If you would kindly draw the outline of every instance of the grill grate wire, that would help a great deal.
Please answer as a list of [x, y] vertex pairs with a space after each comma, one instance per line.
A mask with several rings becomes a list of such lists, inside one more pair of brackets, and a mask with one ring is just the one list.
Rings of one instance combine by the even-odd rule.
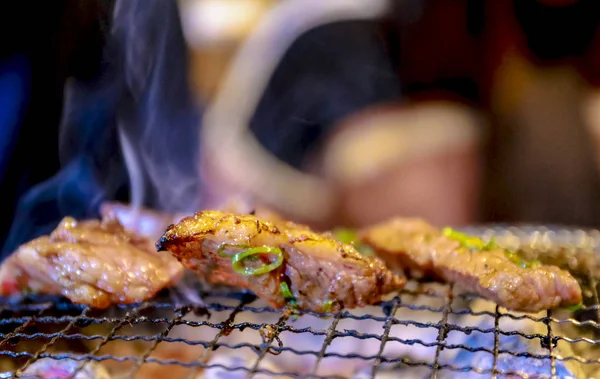
[[500, 308], [497, 304], [495, 308], [494, 321], [494, 341], [493, 358], [492, 371], [491, 369], [492, 378], [496, 379], [499, 373], [497, 370], [498, 357], [499, 351], [499, 323], [500, 315], [499, 308]]
[[445, 301], [445, 305], [443, 309], [441, 324], [438, 335], [437, 340], [438, 343], [436, 347], [435, 358], [433, 366], [433, 373], [432, 378], [437, 379], [440, 366], [439, 361], [441, 352], [445, 344], [444, 340], [445, 341], [448, 335], [448, 316], [452, 309], [453, 295], [452, 286], [449, 286], [448, 295]]
[[[477, 310], [469, 306], [475, 298], [458, 292], [450, 286], [437, 286], [434, 292], [427, 283], [413, 283], [376, 308], [380, 311], [363, 313], [344, 310], [328, 316], [329, 326], [323, 329], [312, 325], [296, 325], [288, 313], [262, 306], [253, 295], [217, 289], [203, 293], [211, 317], [202, 317], [202, 309], [189, 305], [176, 306], [167, 298], [131, 306], [117, 306], [104, 313], [48, 296], [36, 296], [16, 305], [3, 300], [0, 309], [0, 372], [0, 378], [20, 377], [37, 359], [48, 358], [58, 360], [71, 359], [80, 362], [81, 367], [87, 362], [111, 363], [116, 367], [122, 364], [126, 368], [112, 377], [146, 378], [141, 371], [144, 366], [165, 367], [175, 366], [186, 369], [185, 378], [194, 379], [207, 370], [219, 369], [232, 373], [244, 373], [251, 378], [277, 377], [296, 378], [344, 378], [348, 376], [318, 373], [327, 359], [360, 362], [370, 369], [366, 377], [375, 378], [392, 366], [396, 369], [421, 369], [429, 372], [425, 377], [439, 378], [460, 377], [466, 373], [491, 378], [513, 376], [527, 378], [527, 374], [520, 370], [511, 371], [500, 368], [501, 359], [530, 359], [549, 362], [548, 373], [539, 377], [560, 378], [557, 366], [569, 363], [580, 365], [589, 377], [595, 377], [600, 370], [600, 306], [597, 287], [597, 273], [588, 268], [587, 275], [579, 278], [587, 295], [585, 307], [575, 313], [564, 311], [534, 315], [510, 313], [495, 305], [491, 309]], [[261, 364], [268, 358], [277, 358], [285, 354], [299, 360], [309, 357], [315, 361], [303, 371], [282, 369], [275, 371]], [[222, 351], [236, 351], [247, 348], [255, 355], [252, 363], [242, 366], [211, 361], [211, 357]], [[508, 240], [517, 236], [521, 244], [539, 237], [534, 232], [512, 228], [478, 231], [482, 235], [496, 235], [501, 243], [503, 234]], [[491, 365], [463, 364], [448, 359], [443, 352], [485, 354], [491, 357]], [[189, 360], [154, 353], [172, 344], [198, 348]], [[385, 354], [385, 349], [391, 345], [435, 352], [429, 359], [419, 359], [406, 355]], [[147, 345], [136, 354], [121, 355], [103, 352], [109, 345], [142, 343]], [[308, 349], [281, 342], [285, 333], [291, 339], [307, 337], [324, 340], [317, 348]], [[371, 343], [368, 348], [352, 352], [336, 351], [333, 345], [338, 340]], [[536, 348], [537, 352], [512, 350], [503, 346], [503, 338], [515, 337]], [[463, 341], [457, 343], [450, 334], [468, 337], [472, 335], [494, 336], [486, 347]], [[545, 327], [540, 331], [507, 330], [501, 326], [503, 322], [524, 322]], [[211, 338], [186, 338], [186, 333], [174, 335], [178, 327], [215, 332]], [[235, 333], [245, 335], [249, 331], [259, 332], [263, 341], [254, 343], [242, 339], [232, 342], [222, 340]], [[435, 334], [433, 339], [393, 332], [396, 327], [421, 331], [433, 330]], [[379, 332], [343, 328], [344, 322], [359, 325], [367, 322], [379, 324]], [[483, 317], [492, 320], [492, 326], [463, 324], [463, 317]], [[437, 321], [406, 317], [406, 311], [410, 315], [426, 312], [435, 316]], [[600, 238], [585, 240], [596, 245], [577, 247], [590, 252], [598, 248]], [[569, 354], [561, 354], [561, 344], [581, 347]], [[74, 342], [86, 345], [74, 351], [58, 345], [70, 346]], [[312, 312], [303, 312], [306, 317], [324, 317]], [[221, 315], [222, 321], [210, 321], [216, 313]], [[414, 296], [428, 301], [410, 301]], [[569, 232], [571, 238], [580, 232]], [[544, 233], [558, 233], [543, 229]], [[270, 318], [276, 322], [263, 322]], [[433, 304], [442, 301], [442, 306]]]

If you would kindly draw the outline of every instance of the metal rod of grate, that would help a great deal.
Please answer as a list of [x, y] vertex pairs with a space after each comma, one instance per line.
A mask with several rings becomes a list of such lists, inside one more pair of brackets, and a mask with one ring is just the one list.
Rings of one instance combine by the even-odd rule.
[[[489, 309], [477, 310], [470, 306], [477, 298], [457, 292], [447, 285], [437, 292], [421, 282], [408, 287], [370, 312], [343, 311], [325, 316], [305, 311], [300, 317], [328, 318], [330, 326], [321, 328], [314, 325], [298, 326], [288, 313], [257, 305], [253, 295], [220, 290], [202, 294], [210, 314], [224, 314], [223, 321], [211, 321], [211, 317], [204, 318], [202, 310], [191, 306], [176, 306], [167, 298], [139, 305], [117, 306], [105, 314], [52, 297], [32, 297], [21, 303], [0, 302], [0, 372], [0, 378], [21, 377], [36, 360], [50, 358], [59, 361], [69, 359], [80, 362], [80, 369], [87, 362], [130, 364], [120, 377], [135, 377], [144, 365], [175, 366], [189, 369], [185, 377], [191, 379], [209, 369], [246, 373], [247, 377], [262, 376], [301, 378], [348, 378], [344, 375], [321, 374], [322, 365], [329, 359], [358, 362], [357, 366], [370, 368], [368, 377], [374, 378], [387, 370], [424, 369], [433, 377], [462, 377], [468, 373], [488, 377], [510, 376], [529, 377], [519, 364], [506, 368], [506, 361], [539, 361], [548, 372], [535, 378], [559, 378], [561, 366], [574, 363], [589, 372], [600, 372], [600, 307], [596, 276], [590, 271], [588, 277], [579, 278], [587, 295], [585, 307], [575, 313], [565, 310], [535, 315], [509, 313], [494, 305]], [[244, 366], [211, 361], [210, 357], [220, 351], [251, 349], [255, 360]], [[290, 370], [284, 366], [276, 371], [263, 365], [263, 361], [283, 354], [301, 359], [308, 356], [312, 359], [303, 370]], [[155, 354], [161, 347], [171, 344], [182, 344], [204, 348], [194, 359], [184, 360]], [[147, 343], [137, 354], [115, 355], [101, 351], [111, 343], [136, 343]], [[172, 334], [179, 327], [215, 331], [213, 337], [201, 339]], [[322, 343], [309, 349], [295, 343], [282, 343], [283, 334], [292, 335], [289, 339], [311, 337], [323, 339]], [[233, 332], [245, 334], [247, 329], [261, 333], [262, 342], [223, 340]], [[342, 339], [369, 346], [350, 351], [334, 347], [335, 342]], [[87, 343], [87, 350], [75, 352], [63, 347], [57, 347], [59, 343], [68, 345], [76, 341]], [[517, 338], [532, 349], [519, 350], [504, 342], [508, 338]], [[371, 323], [378, 325], [379, 331], [343, 327], [350, 322], [353, 326]], [[490, 357], [488, 365], [478, 358], [467, 360], [454, 358], [464, 352], [480, 357]], [[489, 343], [479, 344], [471, 342], [470, 336], [490, 336]], [[465, 317], [490, 319], [490, 323], [474, 324], [465, 322]], [[513, 322], [531, 325], [532, 329], [505, 327]], [[144, 332], [128, 334], [121, 330], [127, 327]], [[435, 320], [420, 318], [420, 314], [434, 315]], [[409, 329], [423, 331], [423, 335], [403, 331]], [[436, 331], [431, 339], [427, 337], [426, 330]], [[432, 354], [410, 354], [418, 349]], [[12, 362], [17, 366], [6, 369], [6, 362]], [[261, 320], [277, 320], [267, 323]]]
[[[456, 325], [448, 322], [448, 316], [455, 312], [451, 306], [452, 299], [449, 295], [442, 309], [403, 303], [398, 296], [382, 306], [387, 317], [364, 315], [358, 316], [346, 311], [336, 314], [330, 330], [321, 330], [310, 328], [297, 328], [287, 323], [288, 317], [284, 314], [276, 324], [268, 325], [273, 332], [263, 344], [238, 343], [234, 345], [217, 342], [227, 330], [262, 329], [264, 324], [244, 322], [234, 323], [235, 315], [240, 312], [263, 313], [273, 313], [277, 310], [241, 305], [236, 307], [211, 304], [208, 310], [231, 310], [231, 317], [220, 323], [186, 320], [185, 316], [194, 309], [188, 308], [174, 309], [174, 317], [169, 318], [138, 315], [141, 310], [152, 311], [173, 308], [169, 303], [148, 303], [141, 307], [132, 307], [125, 317], [88, 316], [86, 308], [64, 305], [60, 308], [71, 307], [70, 311], [80, 310], [80, 314], [73, 316], [56, 316], [44, 315], [51, 307], [34, 303], [16, 306], [11, 312], [19, 313], [26, 310], [39, 310], [31, 316], [3, 317], [0, 321], [0, 326], [20, 325], [10, 332], [0, 334], [0, 356], [16, 359], [26, 357], [27, 361], [15, 372], [14, 377], [19, 377], [35, 360], [50, 357], [58, 360], [69, 358], [84, 362], [114, 360], [120, 362], [131, 361], [135, 365], [129, 372], [130, 377], [134, 377], [135, 373], [143, 364], [154, 363], [161, 365], [179, 365], [196, 369], [219, 368], [232, 371], [241, 370], [249, 374], [280, 375], [297, 378], [323, 378], [317, 374], [319, 364], [324, 358], [332, 357], [373, 361], [371, 378], [375, 376], [381, 364], [386, 363], [409, 367], [429, 367], [435, 376], [441, 370], [451, 371], [459, 373], [471, 371], [492, 376], [501, 375], [518, 375], [520, 372], [503, 372], [497, 369], [496, 364], [491, 368], [469, 367], [439, 363], [441, 349], [460, 349], [472, 352], [482, 352], [492, 354], [495, 363], [501, 354], [552, 361], [552, 377], [556, 377], [555, 360], [569, 361], [573, 360], [583, 364], [600, 365], [600, 358], [588, 359], [578, 356], [553, 356], [552, 347], [560, 340], [570, 343], [585, 342], [591, 345], [600, 345], [600, 341], [587, 338], [574, 338], [553, 334], [552, 323], [571, 322], [575, 325], [583, 323], [575, 320], [554, 319], [550, 312], [542, 320], [531, 316], [521, 316], [534, 322], [547, 324], [548, 335], [526, 334], [519, 331], [505, 331], [499, 328], [498, 320], [512, 315], [487, 312], [471, 313], [495, 317], [494, 328], [485, 328]], [[188, 362], [150, 357], [158, 343], [182, 342], [191, 345], [202, 345], [209, 351], [219, 348], [236, 349], [247, 347], [255, 348], [259, 353], [253, 366], [243, 368], [209, 364], [201, 357], [196, 361]], [[315, 366], [309, 373], [275, 372], [259, 368], [259, 363], [268, 353], [290, 352], [296, 356], [313, 355], [317, 358]], [[328, 346], [335, 338], [349, 337], [361, 340], [375, 339], [380, 341], [380, 347], [374, 355], [362, 354], [343, 354], [327, 351]], [[414, 361], [407, 357], [390, 357], [383, 354], [385, 344], [392, 341], [408, 345], [417, 345], [436, 348], [435, 358], [432, 362]], [[289, 346], [272, 345], [278, 334], [284, 331], [299, 335], [308, 334], [327, 337], [320, 349], [315, 351], [301, 351]], [[118, 340], [125, 341], [151, 341], [151, 347], [139, 356], [123, 356], [97, 355], [100, 348], [109, 342]], [[540, 354], [503, 350], [498, 341], [501, 335], [508, 336], [517, 335], [525, 339], [547, 341], [548, 354]], [[494, 346], [484, 347], [445, 343], [449, 330], [469, 334], [474, 332], [494, 334]], [[169, 337], [169, 332], [177, 325], [214, 328], [220, 331], [212, 341], [193, 341], [182, 338]], [[406, 339], [390, 336], [390, 329], [395, 325], [414, 326], [420, 328], [434, 328], [438, 330], [437, 341], [430, 342], [418, 339]], [[338, 322], [346, 319], [379, 321], [384, 323], [383, 334], [377, 335], [351, 330], [341, 331], [334, 329]], [[101, 340], [95, 348], [84, 354], [65, 352], [47, 352], [59, 340]], [[396, 311], [403, 308], [441, 312], [442, 318], [439, 323], [424, 322], [394, 318]], [[150, 336], [138, 335], [128, 336], [118, 333], [121, 327], [128, 324], [133, 325], [144, 323], [168, 325], [162, 332]], [[106, 335], [95, 334], [69, 333], [76, 325], [89, 325], [93, 324], [110, 324], [114, 325]], [[33, 340], [38, 339], [47, 340], [37, 351], [12, 351], [6, 347], [16, 345], [21, 340]], [[62, 325], [66, 322], [67, 326], [55, 332], [27, 332], [29, 324]], [[598, 326], [597, 322], [587, 320], [584, 324]], [[597, 305], [589, 308], [597, 310]]]

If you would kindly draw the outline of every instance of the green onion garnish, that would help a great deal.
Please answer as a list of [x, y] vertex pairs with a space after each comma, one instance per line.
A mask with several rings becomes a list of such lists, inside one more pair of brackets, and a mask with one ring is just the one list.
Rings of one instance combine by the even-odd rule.
[[323, 306], [322, 307], [324, 312], [329, 313], [331, 312], [333, 304], [333, 302], [332, 300], [328, 300], [323, 302]]
[[583, 308], [583, 302], [579, 302], [581, 303], [575, 305], [566, 307], [565, 309], [570, 311], [573, 312], [574, 312]]
[[339, 228], [332, 231], [335, 239], [345, 244], [353, 244], [357, 251], [363, 255], [374, 255], [373, 249], [369, 246], [360, 243], [357, 233], [354, 230], [345, 228]]
[[[297, 302], [287, 283], [285, 282], [281, 282], [280, 284], [280, 288], [285, 300], [286, 300], [290, 308], [295, 309], [297, 308]], [[296, 315], [296, 320], [297, 318], [297, 313]], [[292, 319], [294, 319], [293, 316]]]
[[525, 268], [526, 264], [518, 255], [518, 254], [512, 251], [506, 251], [505, 254], [506, 258], [507, 258], [513, 263], [517, 265]]
[[280, 288], [283, 295], [285, 299], [294, 299], [294, 296], [286, 282], [281, 282], [280, 284]]
[[[461, 244], [461, 247], [471, 250], [487, 251], [499, 248], [499, 245], [492, 239], [486, 243], [482, 239], [459, 232], [450, 228], [444, 228], [443, 232], [445, 236], [457, 241]], [[524, 268], [533, 268], [542, 264], [536, 260], [529, 262], [522, 259], [516, 252], [507, 250], [504, 255], [513, 263]]]
[[461, 244], [462, 247], [472, 250], [480, 250], [484, 251], [493, 249], [498, 247], [498, 246], [493, 239], [486, 243], [482, 239], [459, 232], [451, 228], [443, 228], [443, 234], [447, 237], [457, 241]]
[[[265, 274], [279, 267], [283, 262], [283, 254], [280, 248], [264, 246], [262, 247], [256, 247], [245, 250], [236, 254], [232, 258], [232, 267], [237, 273], [248, 276], [253, 276]], [[259, 254], [268, 254], [276, 256], [276, 261], [266, 265], [256, 268], [250, 268], [243, 265], [243, 261], [250, 257]]]
[[351, 229], [343, 228], [338, 228], [333, 231], [333, 234], [336, 239], [341, 242], [347, 244], [353, 244], [358, 242], [358, 237], [355, 231]]
[[513, 263], [524, 268], [533, 268], [538, 266], [542, 264], [541, 263], [540, 261], [536, 260], [529, 262], [526, 261], [521, 258], [516, 252], [510, 251], [505, 251], [505, 256]]

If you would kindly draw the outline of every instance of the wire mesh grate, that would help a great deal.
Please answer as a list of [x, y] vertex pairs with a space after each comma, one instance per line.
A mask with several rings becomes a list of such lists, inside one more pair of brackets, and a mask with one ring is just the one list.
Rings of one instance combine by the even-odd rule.
[[[596, 258], [600, 237], [596, 232], [493, 228], [470, 231], [487, 237], [494, 235], [499, 242], [509, 246], [517, 244], [528, 254], [539, 254], [537, 258], [567, 267], [578, 277], [584, 291], [585, 306], [576, 312], [561, 309], [535, 314], [521, 314], [507, 311], [490, 302], [465, 294], [452, 287], [435, 283], [410, 282], [400, 293], [393, 294], [379, 306], [324, 315], [307, 312], [296, 319], [289, 313], [269, 308], [249, 293], [239, 293], [223, 288], [216, 288], [202, 294], [208, 310], [190, 305], [182, 305], [168, 294], [152, 302], [128, 306], [118, 306], [103, 312], [75, 305], [58, 298], [38, 296], [17, 304], [2, 302], [0, 309], [0, 378], [27, 377], [29, 368], [39, 360], [75, 362], [80, 369], [89, 362], [99, 363], [113, 378], [338, 378], [423, 378], [427, 377], [444, 378], [531, 378], [600, 377], [600, 325], [597, 283], [598, 274]], [[88, 377], [71, 375], [78, 379]]]

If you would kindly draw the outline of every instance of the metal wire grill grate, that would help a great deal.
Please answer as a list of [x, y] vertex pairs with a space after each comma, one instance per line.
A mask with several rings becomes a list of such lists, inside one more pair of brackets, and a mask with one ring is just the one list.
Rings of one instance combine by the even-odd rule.
[[570, 268], [579, 279], [584, 290], [585, 306], [576, 312], [560, 309], [534, 315], [511, 313], [489, 302], [466, 295], [454, 288], [438, 284], [411, 282], [406, 288], [377, 307], [342, 312], [326, 316], [308, 313], [295, 320], [293, 315], [266, 307], [251, 294], [233, 292], [220, 288], [203, 294], [210, 316], [198, 307], [174, 304], [170, 297], [139, 305], [115, 307], [107, 312], [100, 312], [49, 297], [36, 297], [19, 304], [0, 304], [0, 378], [23, 377], [37, 360], [48, 358], [58, 361], [76, 361], [79, 368], [89, 361], [98, 362], [108, 370], [111, 378], [294, 378], [426, 378], [487, 378], [491, 377], [534, 378], [595, 377], [600, 373], [600, 328], [596, 253], [600, 245], [600, 234], [577, 231], [554, 231], [547, 229], [510, 229], [496, 228], [471, 230], [485, 236], [496, 235], [499, 242], [510, 247], [523, 246], [526, 254], [539, 254], [539, 259]]

